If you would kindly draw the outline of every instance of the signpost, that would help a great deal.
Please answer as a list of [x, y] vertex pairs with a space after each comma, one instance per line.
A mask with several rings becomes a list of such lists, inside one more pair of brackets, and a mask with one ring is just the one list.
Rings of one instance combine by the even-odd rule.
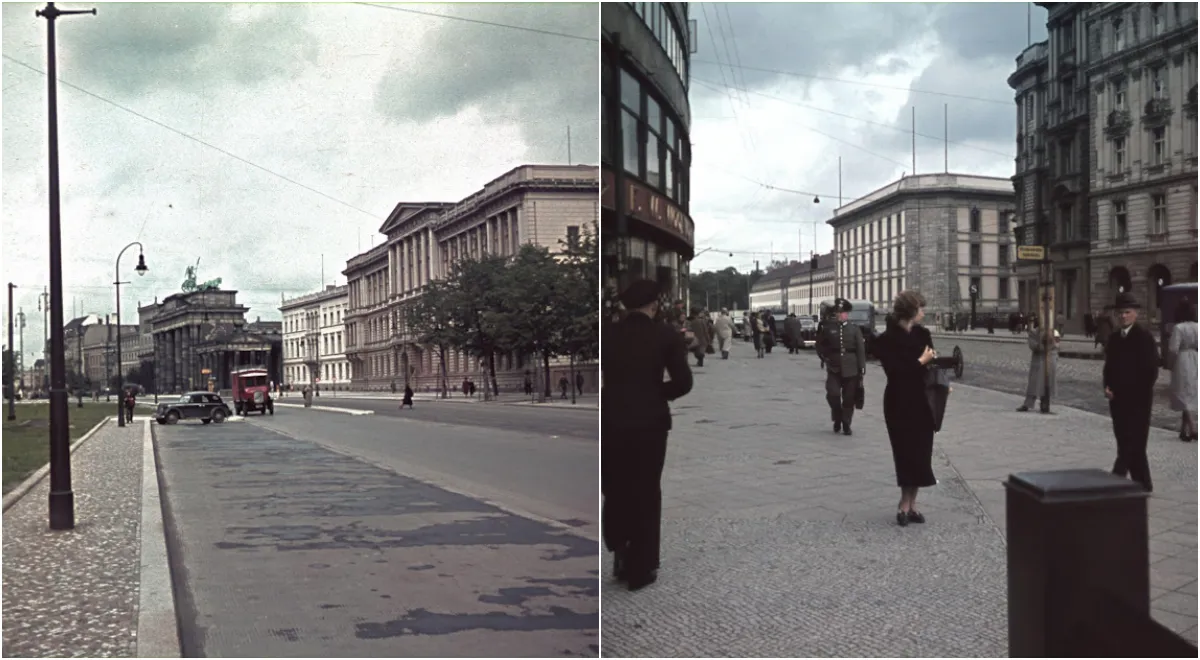
[[1041, 400], [1041, 413], [1050, 413], [1050, 385], [1051, 381], [1050, 364], [1050, 353], [1055, 344], [1054, 292], [1053, 273], [1050, 261], [1047, 257], [1045, 246], [1035, 245], [1017, 246], [1017, 260], [1022, 261], [1037, 261], [1040, 265], [1041, 308], [1039, 312], [1042, 320], [1043, 342], [1043, 380], [1044, 396]]

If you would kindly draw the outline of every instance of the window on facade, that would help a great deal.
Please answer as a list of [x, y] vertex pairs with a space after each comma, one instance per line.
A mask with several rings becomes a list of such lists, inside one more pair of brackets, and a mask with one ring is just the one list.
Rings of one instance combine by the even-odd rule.
[[1059, 206], [1060, 239], [1065, 241], [1074, 239], [1074, 235], [1073, 209], [1071, 204], [1064, 204]]
[[1010, 230], [1010, 224], [1012, 212], [1010, 211], [1001, 211], [998, 216], [998, 234], [1003, 235], [1008, 234]]
[[1060, 174], [1066, 175], [1074, 172], [1073, 154], [1074, 156], [1073, 140], [1069, 139], [1060, 143], [1059, 148], [1059, 164]]
[[977, 243], [971, 243], [969, 250], [969, 262], [971, 267], [977, 267], [981, 265], [981, 245]]
[[1071, 21], [1061, 27], [1059, 34], [1060, 53], [1066, 53], [1075, 47], [1075, 26], [1073, 21]]
[[1126, 168], [1126, 143], [1124, 137], [1113, 138], [1112, 142], [1114, 163], [1114, 173], [1123, 173]]
[[639, 140], [638, 136], [639, 126], [638, 117], [627, 109], [622, 111], [622, 128], [623, 166], [625, 171], [635, 176], [641, 177], [639, 163]]
[[1156, 66], [1151, 69], [1150, 77], [1152, 97], [1156, 99], [1160, 99], [1166, 97], [1166, 86], [1163, 66]]
[[1114, 106], [1116, 109], [1123, 110], [1127, 109], [1127, 92], [1128, 82], [1124, 78], [1114, 83], [1113, 87], [1114, 99]]
[[976, 207], [972, 207], [969, 212], [969, 231], [973, 233], [977, 233], [981, 231], [981, 227], [980, 210]]
[[1152, 164], [1157, 165], [1163, 164], [1166, 160], [1167, 147], [1166, 144], [1166, 128], [1161, 126], [1153, 129], [1152, 134]]
[[1034, 93], [1030, 93], [1025, 98], [1025, 117], [1026, 121], [1030, 121], [1034, 119], [1035, 97]]
[[1113, 239], [1126, 239], [1128, 235], [1127, 205], [1126, 200], [1115, 200], [1112, 204], [1112, 222], [1111, 231]]
[[1068, 77], [1063, 80], [1060, 87], [1060, 97], [1063, 109], [1068, 110], [1072, 109], [1074, 104], [1074, 96], [1075, 82], [1073, 77]]
[[1010, 296], [1010, 281], [1008, 277], [1000, 277], [999, 280], [998, 295], [999, 299], [1004, 300], [1008, 299]]
[[1149, 8], [1150, 12], [1152, 31], [1152, 35], [1157, 36], [1165, 33], [1165, 22], [1162, 7], [1162, 3], [1151, 3]]
[[1111, 26], [1112, 30], [1114, 49], [1119, 51], [1124, 49], [1125, 45], [1124, 25], [1122, 19], [1116, 17], [1112, 22]]
[[567, 241], [569, 246], [576, 246], [579, 244], [580, 236], [580, 226], [571, 225], [567, 227]]
[[1167, 234], [1167, 215], [1166, 194], [1156, 194], [1151, 196], [1152, 206], [1152, 233], [1158, 235]]
[[1008, 267], [1009, 265], [1009, 249], [1007, 245], [1003, 244], [998, 244], [997, 247], [998, 265], [1003, 268]]

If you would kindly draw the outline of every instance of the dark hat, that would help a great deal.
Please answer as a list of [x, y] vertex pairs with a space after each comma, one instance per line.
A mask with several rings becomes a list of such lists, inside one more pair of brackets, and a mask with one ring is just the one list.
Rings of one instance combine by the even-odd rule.
[[630, 284], [619, 297], [621, 303], [628, 309], [635, 309], [643, 307], [657, 301], [661, 292], [659, 284], [655, 281], [647, 279], [639, 279]]
[[1141, 306], [1131, 292], [1123, 292], [1118, 294], [1114, 305], [1114, 309], [1140, 309]]
[[852, 305], [848, 300], [841, 298], [837, 298], [834, 302], [834, 310], [837, 312], [850, 312], [852, 309]]

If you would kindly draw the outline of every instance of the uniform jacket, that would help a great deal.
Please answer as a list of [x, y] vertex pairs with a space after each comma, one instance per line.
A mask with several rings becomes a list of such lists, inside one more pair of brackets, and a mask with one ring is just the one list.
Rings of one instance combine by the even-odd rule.
[[1135, 323], [1130, 329], [1127, 337], [1123, 337], [1120, 329], [1114, 329], [1107, 343], [1105, 353], [1106, 357], [1103, 372], [1103, 385], [1114, 393], [1114, 402], [1124, 403], [1122, 396], [1127, 400], [1142, 401], [1148, 405], [1159, 371], [1157, 349], [1153, 335], [1141, 323]]
[[860, 375], [866, 364], [866, 355], [865, 342], [860, 328], [851, 322], [828, 321], [820, 337], [821, 354], [830, 372], [846, 377], [855, 377]]
[[[690, 393], [694, 378], [687, 362], [687, 350], [677, 331], [669, 324], [657, 322], [640, 313], [632, 313], [622, 321], [607, 327], [602, 358], [604, 403], [601, 414], [604, 431], [665, 431], [671, 429], [671, 416], [668, 402]], [[671, 377], [664, 382], [664, 371]]]

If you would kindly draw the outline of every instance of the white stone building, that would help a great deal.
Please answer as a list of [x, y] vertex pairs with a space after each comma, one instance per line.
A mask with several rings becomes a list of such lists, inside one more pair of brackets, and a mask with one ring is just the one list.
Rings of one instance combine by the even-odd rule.
[[344, 318], [348, 305], [348, 285], [327, 285], [325, 290], [282, 301], [280, 309], [283, 319], [283, 370], [285, 384], [292, 384], [294, 389], [300, 389], [305, 385], [318, 386], [322, 389], [349, 389], [350, 369], [345, 352], [345, 331]]
[[847, 299], [871, 301], [879, 310], [889, 310], [896, 294], [905, 289], [914, 289], [924, 294], [932, 323], [934, 314], [969, 312], [974, 288], [977, 314], [1016, 311], [1010, 269], [1013, 257], [1013, 242], [1010, 230], [1014, 199], [1012, 181], [1004, 178], [942, 173], [908, 176], [836, 209], [834, 217], [826, 222], [835, 229], [836, 295]]

